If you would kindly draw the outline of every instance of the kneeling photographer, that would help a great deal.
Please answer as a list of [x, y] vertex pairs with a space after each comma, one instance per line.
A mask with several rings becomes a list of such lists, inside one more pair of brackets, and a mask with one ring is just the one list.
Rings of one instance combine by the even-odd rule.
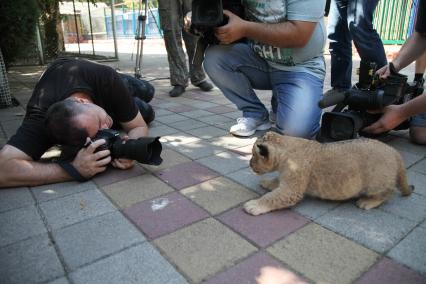
[[[132, 89], [128, 85], [130, 78], [122, 78], [120, 74], [110, 67], [82, 59], [64, 59], [57, 60], [50, 65], [40, 78], [27, 105], [26, 114], [22, 124], [17, 131], [0, 151], [0, 187], [32, 186], [74, 180], [84, 180], [104, 171], [109, 163], [120, 169], [128, 169], [134, 165], [134, 161], [138, 156], [133, 157], [134, 147], [119, 147], [118, 155], [114, 156], [116, 139], [120, 144], [126, 143], [117, 137], [113, 139], [107, 136], [96, 138], [100, 129], [109, 129], [116, 123], [126, 134], [123, 140], [136, 141], [148, 135], [148, 128], [146, 122], [155, 118], [152, 109], [145, 101], [152, 98], [154, 90], [148, 83], [143, 86], [145, 91], [133, 94], [139, 95], [140, 101], [145, 100], [142, 108], [131, 94], [137, 89], [141, 89], [138, 81], [132, 82]], [[40, 161], [41, 156], [51, 147], [58, 144], [76, 148], [76, 154], [63, 163], [57, 163]], [[159, 142], [155, 139], [146, 143], [150, 144]], [[109, 142], [106, 149], [98, 149]], [[141, 113], [145, 114], [146, 121]]]
[[[390, 130], [403, 121], [411, 117], [410, 128], [410, 138], [413, 143], [422, 144], [426, 144], [426, 93], [400, 105], [391, 105], [384, 108], [382, 117], [376, 122], [364, 129], [365, 132], [374, 133], [380, 133]], [[393, 67], [398, 72], [414, 61], [426, 52], [426, 0], [419, 1], [415, 31], [402, 47], [399, 53], [392, 63]], [[387, 78], [391, 73], [391, 65], [387, 65], [376, 72], [382, 78]]]

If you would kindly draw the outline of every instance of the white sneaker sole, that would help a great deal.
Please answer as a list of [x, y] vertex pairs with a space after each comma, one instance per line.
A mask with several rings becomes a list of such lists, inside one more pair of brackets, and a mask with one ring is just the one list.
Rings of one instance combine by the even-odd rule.
[[256, 129], [249, 131], [245, 131], [247, 132], [241, 131], [243, 130], [230, 131], [230, 133], [236, 136], [245, 137], [247, 137], [253, 135], [257, 130], [261, 131], [263, 130], [267, 130], [271, 128], [272, 126], [272, 124], [268, 121], [256, 127]]

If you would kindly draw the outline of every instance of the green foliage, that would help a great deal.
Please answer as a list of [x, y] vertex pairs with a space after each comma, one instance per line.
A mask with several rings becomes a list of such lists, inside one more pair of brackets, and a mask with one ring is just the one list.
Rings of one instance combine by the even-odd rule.
[[6, 66], [8, 66], [19, 56], [28, 52], [31, 47], [28, 43], [34, 40], [35, 36], [35, 30], [39, 12], [36, 0], [2, 0], [0, 3], [0, 48], [1, 48]]

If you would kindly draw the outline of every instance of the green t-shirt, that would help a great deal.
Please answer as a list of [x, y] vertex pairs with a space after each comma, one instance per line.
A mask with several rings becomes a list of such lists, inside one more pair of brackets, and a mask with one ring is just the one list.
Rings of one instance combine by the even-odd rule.
[[325, 5], [326, 0], [243, 0], [248, 20], [256, 22], [269, 23], [277, 23], [284, 22], [289, 20], [314, 22], [318, 23], [308, 43], [303, 48], [280, 48], [259, 42], [255, 41], [251, 41], [252, 49], [268, 62], [273, 67], [281, 70], [297, 72], [307, 72], [323, 80], [325, 76], [325, 63], [323, 55], [324, 46], [326, 41], [326, 31], [323, 18]]

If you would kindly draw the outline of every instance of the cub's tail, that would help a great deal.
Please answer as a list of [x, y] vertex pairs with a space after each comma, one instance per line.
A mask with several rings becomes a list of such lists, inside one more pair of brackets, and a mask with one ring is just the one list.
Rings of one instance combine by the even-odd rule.
[[407, 196], [411, 194], [414, 189], [414, 185], [408, 185], [408, 184], [404, 162], [402, 158], [398, 152], [397, 159], [398, 166], [397, 179], [397, 186], [403, 196]]

